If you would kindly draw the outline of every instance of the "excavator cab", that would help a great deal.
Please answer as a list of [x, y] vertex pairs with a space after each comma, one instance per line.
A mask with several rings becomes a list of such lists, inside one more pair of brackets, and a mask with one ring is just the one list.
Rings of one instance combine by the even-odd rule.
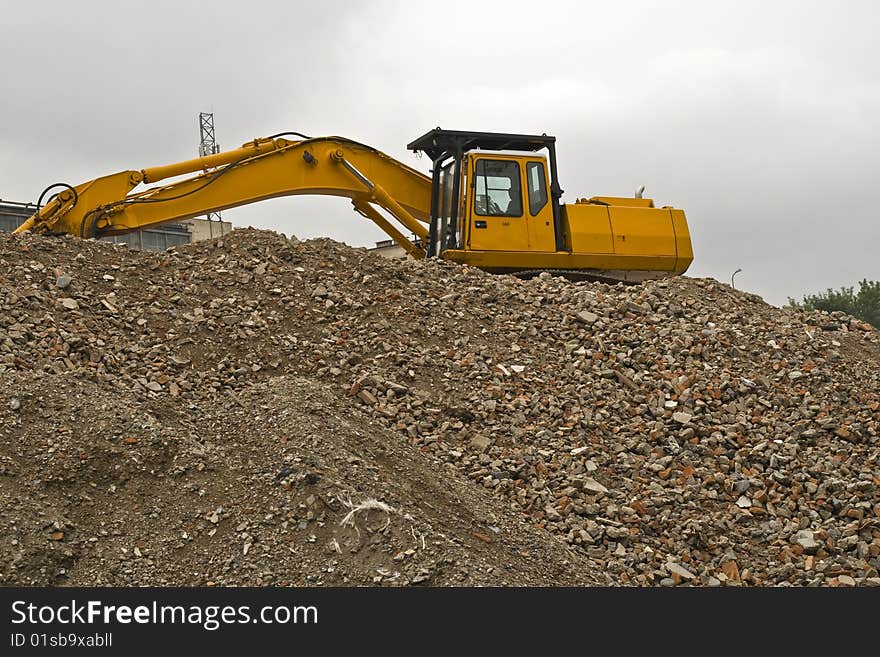
[[463, 186], [469, 193], [463, 199], [464, 219], [460, 222], [463, 229], [460, 242], [468, 249], [487, 251], [555, 251], [555, 242], [552, 206], [549, 202], [549, 182], [545, 158], [533, 154], [525, 155], [498, 153], [486, 153], [477, 151], [466, 154], [465, 180], [472, 181]]
[[[530, 135], [444, 130], [437, 128], [408, 144], [407, 149], [426, 153], [432, 160], [432, 193], [427, 254], [439, 257], [449, 251], [491, 251], [498, 252], [555, 251], [564, 246], [558, 199], [563, 195], [556, 178], [555, 137]], [[536, 153], [547, 149], [549, 159]]]
[[433, 161], [427, 255], [472, 265], [491, 272], [527, 274], [550, 269], [575, 278], [631, 282], [682, 274], [694, 259], [684, 212], [671, 206], [655, 207], [652, 199], [601, 196], [579, 199], [573, 204], [562, 204], [556, 164], [555, 136], [456, 131], [436, 128], [408, 144], [408, 149], [426, 153]]

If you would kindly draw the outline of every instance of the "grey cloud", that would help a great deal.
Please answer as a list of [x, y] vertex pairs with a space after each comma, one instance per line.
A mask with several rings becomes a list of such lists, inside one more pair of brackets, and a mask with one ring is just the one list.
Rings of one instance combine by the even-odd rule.
[[[689, 273], [727, 280], [738, 266], [737, 284], [781, 305], [789, 297], [880, 276], [876, 253], [879, 234], [873, 196], [880, 149], [880, 59], [875, 37], [880, 11], [871, 2], [609, 3], [561, 2], [327, 3], [218, 1], [209, 3], [152, 2], [146, 7], [107, 2], [68, 2], [10, 3], [4, 9], [4, 39], [0, 44], [0, 72], [9, 93], [0, 108], [0, 198], [32, 201], [44, 186], [59, 179], [77, 182], [114, 171], [195, 157], [198, 111], [214, 111], [219, 143], [227, 149], [256, 136], [293, 128], [308, 134], [340, 134], [367, 142], [425, 172], [429, 164], [405, 151], [407, 141], [433, 127], [548, 133], [558, 136], [561, 179], [568, 199], [595, 194], [629, 195], [641, 183], [659, 203], [685, 208], [694, 240], [696, 260]], [[273, 228], [304, 237], [325, 235], [360, 246], [385, 236], [351, 211], [345, 199], [292, 197], [231, 210], [227, 214], [235, 223]]]

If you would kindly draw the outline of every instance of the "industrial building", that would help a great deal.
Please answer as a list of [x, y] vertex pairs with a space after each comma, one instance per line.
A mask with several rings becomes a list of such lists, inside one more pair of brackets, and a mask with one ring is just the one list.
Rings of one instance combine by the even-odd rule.
[[379, 255], [392, 259], [405, 259], [407, 255], [404, 249], [391, 239], [383, 240], [375, 242], [375, 247], [370, 247], [369, 250]]

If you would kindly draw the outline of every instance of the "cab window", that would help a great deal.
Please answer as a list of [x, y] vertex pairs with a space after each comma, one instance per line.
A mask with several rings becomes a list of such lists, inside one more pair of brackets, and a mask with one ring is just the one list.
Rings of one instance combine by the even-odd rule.
[[481, 158], [477, 160], [475, 170], [475, 184], [474, 207], [476, 214], [484, 216], [522, 216], [522, 192], [520, 186], [520, 171], [518, 162], [503, 160], [494, 160]]
[[526, 165], [526, 172], [528, 191], [529, 211], [532, 216], [536, 216], [546, 204], [548, 199], [544, 166], [543, 162], [528, 162]]

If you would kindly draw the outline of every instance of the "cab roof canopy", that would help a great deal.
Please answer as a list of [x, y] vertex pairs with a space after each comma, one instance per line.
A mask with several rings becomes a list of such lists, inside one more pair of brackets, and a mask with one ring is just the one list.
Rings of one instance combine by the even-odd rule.
[[435, 162], [450, 156], [458, 156], [467, 151], [475, 149], [494, 150], [537, 151], [545, 147], [554, 152], [555, 137], [546, 135], [533, 135], [445, 130], [437, 127], [406, 145], [408, 150], [425, 152]]

